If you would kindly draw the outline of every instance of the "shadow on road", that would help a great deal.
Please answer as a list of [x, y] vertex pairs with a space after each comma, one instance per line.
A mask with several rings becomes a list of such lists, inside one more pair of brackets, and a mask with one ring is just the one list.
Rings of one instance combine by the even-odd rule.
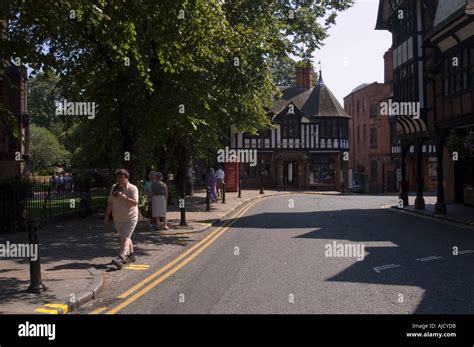
[[[328, 280], [331, 281], [420, 287], [425, 290], [424, 296], [414, 313], [436, 313], [457, 314], [474, 313], [474, 277], [472, 273], [474, 253], [456, 256], [452, 255], [453, 246], [457, 246], [460, 250], [474, 249], [474, 235], [473, 231], [385, 209], [348, 209], [344, 210], [304, 212], [278, 213], [259, 213], [238, 218], [231, 228], [252, 229], [259, 229], [263, 232], [285, 232], [289, 229], [314, 229], [303, 233], [294, 238], [308, 240], [326, 240], [331, 243], [335, 240], [339, 243], [378, 243], [365, 248], [366, 255], [364, 261], [357, 261], [343, 271]], [[399, 264], [400, 268], [395, 268], [378, 273], [372, 268], [389, 264]], [[439, 254], [443, 259], [427, 262], [420, 262], [415, 259]], [[320, 242], [315, 250], [319, 256], [325, 257]]]

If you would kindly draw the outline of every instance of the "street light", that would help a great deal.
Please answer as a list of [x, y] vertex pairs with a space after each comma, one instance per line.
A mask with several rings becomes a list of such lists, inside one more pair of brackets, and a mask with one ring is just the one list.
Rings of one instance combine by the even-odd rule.
[[263, 148], [263, 132], [262, 130], [260, 135], [261, 149], [261, 156], [260, 181], [260, 190], [259, 194], [264, 194], [264, 167]]

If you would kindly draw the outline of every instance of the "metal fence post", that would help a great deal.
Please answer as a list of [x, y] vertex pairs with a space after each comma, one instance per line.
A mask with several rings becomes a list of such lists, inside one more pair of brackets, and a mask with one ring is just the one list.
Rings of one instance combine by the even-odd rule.
[[241, 190], [242, 180], [239, 180], [238, 193], [238, 198], [241, 198]]
[[210, 187], [206, 187], [206, 211], [210, 211]]
[[34, 224], [31, 220], [28, 222], [29, 238], [29, 245], [30, 249], [36, 246], [37, 254], [37, 260], [32, 260], [30, 253], [30, 285], [28, 288], [28, 292], [36, 293], [40, 293], [46, 290], [46, 286], [42, 283], [41, 268], [39, 253], [39, 240], [38, 224], [35, 222]]
[[224, 205], [225, 201], [225, 197], [226, 185], [224, 181], [222, 184], [222, 202]]
[[186, 219], [185, 202], [185, 198], [184, 193], [181, 198], [181, 201], [179, 202], [181, 215], [180, 226], [187, 226]]

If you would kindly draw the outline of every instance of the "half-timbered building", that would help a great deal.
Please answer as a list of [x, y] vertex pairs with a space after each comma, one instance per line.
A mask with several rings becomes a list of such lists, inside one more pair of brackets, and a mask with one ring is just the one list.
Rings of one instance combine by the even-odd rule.
[[[435, 208], [435, 213], [442, 214], [447, 212], [446, 203], [455, 202], [473, 205], [474, 201], [474, 54], [474, 0], [380, 0], [378, 17], [376, 28], [392, 31], [394, 54], [394, 101], [418, 101], [421, 105], [421, 119], [410, 117], [396, 117], [400, 146], [394, 145], [393, 150], [399, 151], [401, 159], [402, 184], [400, 198], [408, 205], [408, 197], [405, 168], [407, 155], [414, 150], [417, 155], [417, 197], [415, 201], [415, 208], [424, 208], [423, 192], [425, 188], [423, 177], [423, 167], [420, 160], [423, 146], [436, 154], [433, 163], [437, 184], [437, 202]], [[453, 140], [459, 145], [453, 146]]]
[[[391, 149], [393, 154], [400, 159], [400, 198], [403, 202], [403, 206], [408, 206], [409, 201], [408, 197], [410, 188], [408, 165], [410, 158], [414, 155], [414, 176], [416, 193], [415, 208], [420, 209], [425, 209], [424, 193], [426, 186], [426, 156], [430, 160], [435, 159], [435, 147], [431, 141], [427, 126], [426, 90], [424, 80], [424, 76], [426, 69], [424, 58], [424, 39], [431, 26], [433, 11], [433, 0], [380, 0], [376, 29], [381, 30], [389, 30], [392, 34], [393, 64], [393, 95], [389, 101], [393, 104], [400, 105], [404, 104], [417, 105], [419, 111], [391, 116]], [[435, 178], [430, 173], [429, 178]]]
[[[425, 58], [427, 66], [425, 81], [427, 88], [428, 116], [428, 124], [431, 135], [438, 146], [438, 188], [436, 208], [436, 213], [443, 214], [447, 212], [446, 203], [462, 203], [474, 206], [474, 0], [438, 0], [435, 5], [431, 5], [435, 9], [432, 27], [425, 37]], [[460, 142], [458, 147], [454, 142]]]
[[312, 68], [308, 66], [296, 67], [296, 85], [280, 87], [282, 98], [274, 102], [268, 114], [271, 118], [272, 128], [259, 135], [231, 132], [231, 148], [257, 150], [258, 156], [258, 165], [253, 167], [247, 163], [242, 163], [240, 169], [243, 186], [258, 186], [262, 169], [265, 186], [282, 189], [291, 189], [295, 188], [325, 190], [338, 190], [343, 189], [342, 183], [347, 181], [346, 173], [347, 167], [344, 155], [349, 150], [348, 129], [348, 122], [350, 118], [323, 80], [321, 72], [315, 87], [312, 82]]

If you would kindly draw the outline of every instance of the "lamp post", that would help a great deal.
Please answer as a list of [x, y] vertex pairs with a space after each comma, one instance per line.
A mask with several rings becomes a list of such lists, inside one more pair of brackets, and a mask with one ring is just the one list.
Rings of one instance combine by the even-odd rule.
[[260, 137], [261, 148], [261, 152], [260, 177], [260, 190], [259, 194], [264, 194], [264, 167], [263, 148], [263, 132], [261, 132]]

